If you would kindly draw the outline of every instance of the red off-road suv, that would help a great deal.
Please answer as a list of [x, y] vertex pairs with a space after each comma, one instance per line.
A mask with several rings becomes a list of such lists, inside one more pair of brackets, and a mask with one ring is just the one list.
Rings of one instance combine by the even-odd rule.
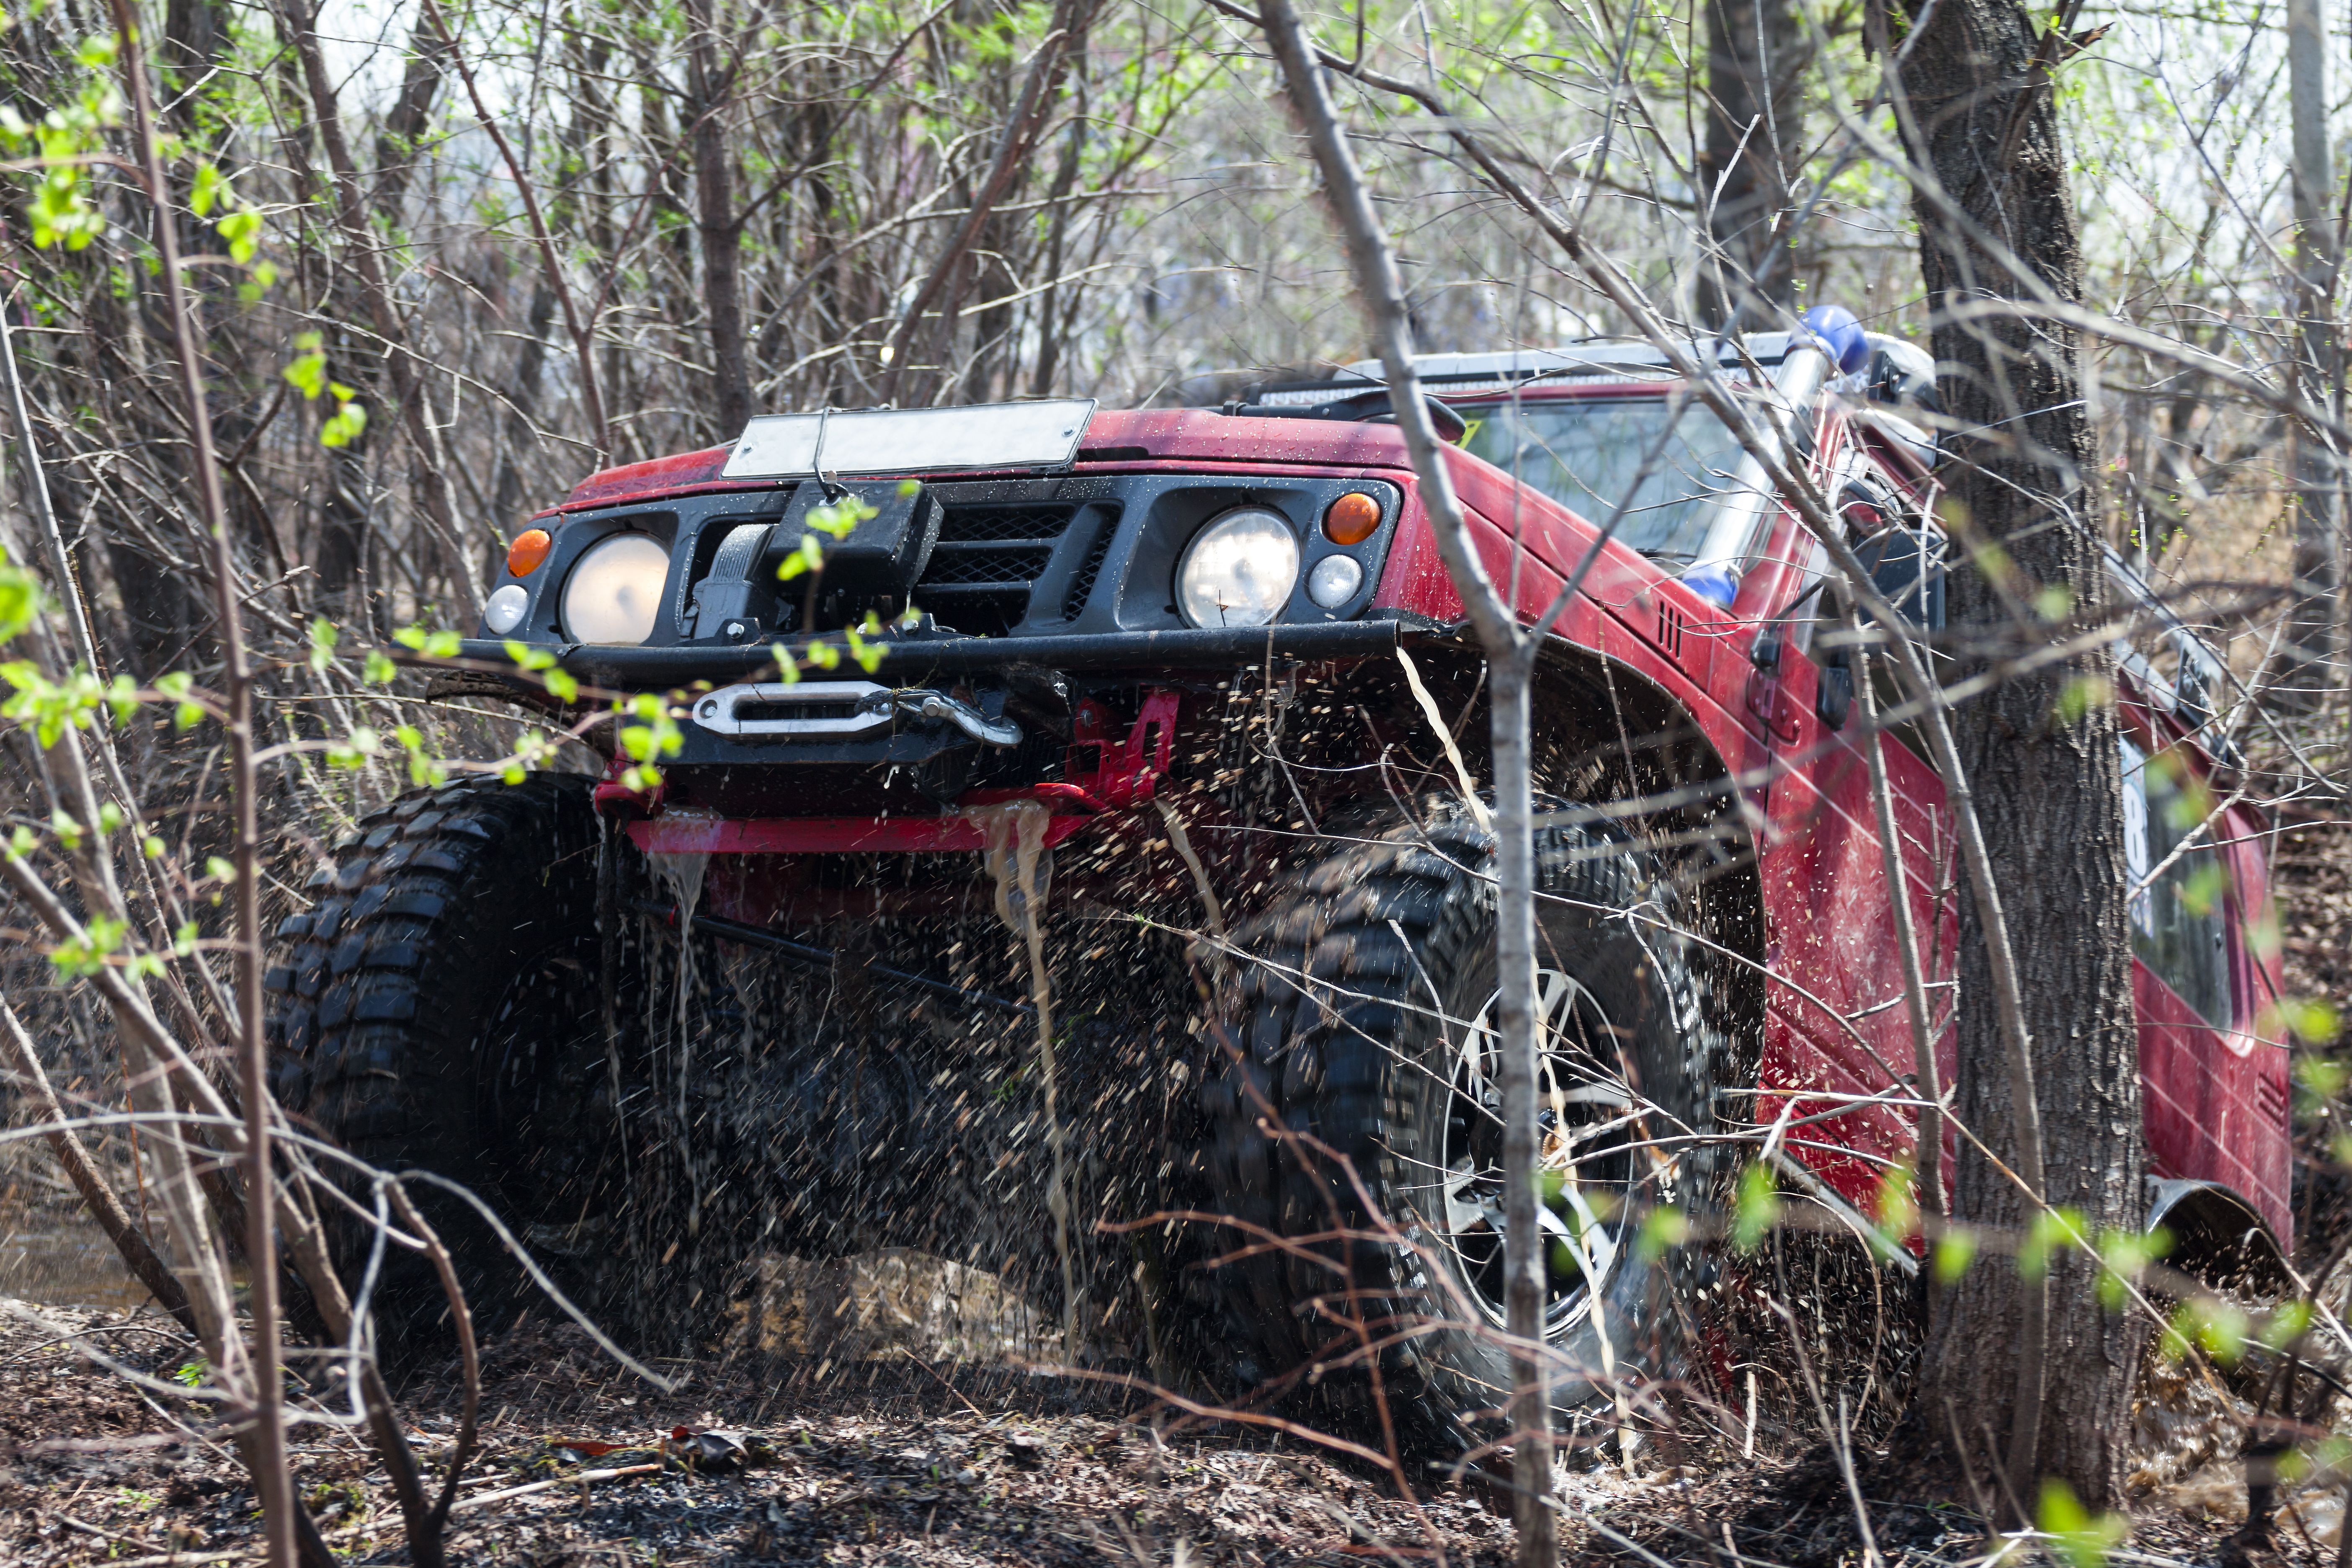
[[[907, 1246], [1001, 1272], [1055, 1323], [1075, 1289], [1079, 1356], [1219, 1365], [1243, 1384], [1358, 1397], [1375, 1365], [1406, 1437], [1427, 1451], [1458, 1444], [1506, 1380], [1489, 1331], [1503, 1321], [1490, 840], [1459, 782], [1486, 775], [1483, 678], [1380, 384], [1350, 376], [1201, 410], [1110, 412], [1071, 402], [762, 417], [732, 446], [597, 473], [519, 539], [453, 689], [561, 708], [509, 653], [540, 648], [583, 685], [574, 720], [623, 693], [667, 693], [681, 739], [655, 787], [629, 787], [615, 721], [588, 731], [613, 770], [421, 790], [365, 820], [280, 928], [272, 1033], [287, 1102], [362, 1153], [470, 1182], [534, 1251], [654, 1342], [705, 1343], [760, 1258]], [[1664, 1364], [1677, 1262], [1631, 1245], [1651, 1206], [1704, 1202], [1755, 1152], [1713, 1141], [1796, 1105], [1781, 1165], [1822, 1201], [1864, 1205], [1916, 1126], [1878, 1063], [1911, 1060], [1889, 900], [1844, 654], [1840, 584], [1724, 428], [1639, 344], [1425, 360], [1477, 548], [1532, 620], [1614, 519], [1614, 532], [1550, 637], [1536, 697], [1551, 1336], [1588, 1374]], [[2195, 1247], [2289, 1234], [2286, 1056], [2260, 1021], [2278, 974], [2241, 936], [2267, 912], [2263, 836], [2251, 810], [2200, 811], [2221, 667], [2150, 601], [2172, 647], [2128, 658], [2125, 713], [2152, 1209]], [[1912, 346], [1847, 329], [1752, 338], [1721, 363], [1742, 396], [1788, 411], [1801, 457], [1924, 637], [1942, 621], [1931, 364]], [[1882, 738], [1937, 1005], [1953, 1006], [1955, 861], [1939, 778], [1915, 748]], [[1017, 842], [1024, 815], [1036, 872], [1010, 890], [982, 863], [991, 830]], [[429, 1319], [438, 1292], [393, 1258], [383, 1289]], [[872, 669], [841, 652], [869, 616], [889, 626]], [[1051, 994], [1040, 997], [1017, 927], [1038, 917]], [[1067, 1142], [1062, 1225], [1045, 1202], [1057, 1132]], [[823, 570], [778, 575], [814, 534]], [[488, 1231], [454, 1205], [445, 1221], [479, 1249]], [[1039, 1001], [1051, 1005], [1052, 1082], [1035, 1033]], [[1594, 1382], [1563, 1376], [1562, 1408], [1589, 1405]]]

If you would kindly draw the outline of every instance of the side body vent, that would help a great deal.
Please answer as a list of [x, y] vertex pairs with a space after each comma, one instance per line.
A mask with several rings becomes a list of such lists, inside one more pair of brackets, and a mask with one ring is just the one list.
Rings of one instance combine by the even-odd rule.
[[1657, 606], [1657, 644], [1669, 658], [1679, 663], [1683, 658], [1685, 637], [1687, 628], [1687, 620], [1679, 608], [1661, 598]]

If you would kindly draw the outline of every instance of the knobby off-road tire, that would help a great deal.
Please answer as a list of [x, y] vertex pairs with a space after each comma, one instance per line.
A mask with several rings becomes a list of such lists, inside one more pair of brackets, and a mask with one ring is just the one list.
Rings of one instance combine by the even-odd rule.
[[[1474, 1029], [1496, 994], [1492, 840], [1455, 801], [1426, 806], [1422, 827], [1387, 808], [1352, 834], [1332, 829], [1324, 857], [1293, 873], [1238, 940], [1249, 953], [1226, 988], [1225, 1042], [1203, 1085], [1209, 1175], [1220, 1212], [1292, 1238], [1391, 1222], [1406, 1245], [1321, 1239], [1301, 1252], [1271, 1247], [1218, 1268], [1213, 1284], [1239, 1381], [1260, 1385], [1321, 1363], [1291, 1385], [1309, 1415], [1377, 1436], [1370, 1370], [1330, 1368], [1360, 1342], [1344, 1321], [1359, 1317], [1390, 1345], [1376, 1366], [1401, 1445], [1422, 1461], [1447, 1460], [1503, 1429], [1486, 1416], [1507, 1399], [1500, 1252], [1499, 1125], [1490, 1065], [1494, 1036]], [[1660, 860], [1614, 827], [1552, 826], [1537, 831], [1538, 959], [1548, 1018], [1546, 1163], [1576, 1177], [1549, 1205], [1564, 1221], [1551, 1251], [1547, 1338], [1577, 1370], [1555, 1384], [1556, 1429], [1613, 1403], [1604, 1364], [1620, 1378], [1673, 1373], [1680, 1364], [1704, 1258], [1695, 1247], [1642, 1258], [1642, 1216], [1662, 1204], [1690, 1205], [1718, 1190], [1727, 1163], [1705, 1139], [1723, 1119], [1717, 1097], [1737, 1080], [1732, 1045], [1714, 1014], [1708, 950], [1677, 932], [1685, 905]], [[1317, 1141], [1350, 1163], [1372, 1207], [1370, 1212], [1337, 1162], [1265, 1135], [1261, 1121]], [[1260, 1243], [1237, 1228], [1207, 1242], [1219, 1254]], [[1646, 1136], [1673, 1168], [1633, 1143]]]
[[[296, 1121], [381, 1168], [430, 1170], [477, 1191], [562, 1279], [561, 1253], [585, 1254], [619, 1172], [604, 1039], [597, 911], [599, 833], [587, 777], [536, 773], [515, 786], [481, 779], [410, 794], [368, 817], [310, 883], [318, 902], [280, 923], [265, 984], [271, 995], [268, 1026], [277, 1093]], [[410, 1193], [453, 1252], [481, 1332], [502, 1329], [529, 1289], [519, 1266], [472, 1207], [431, 1184], [411, 1183]], [[395, 1352], [418, 1348], [446, 1334], [446, 1300], [429, 1261], [396, 1247], [386, 1247], [375, 1299], [380, 1335]], [[370, 1248], [369, 1227], [344, 1215], [328, 1216], [348, 1289], [357, 1293]], [[372, 1207], [364, 1183], [348, 1188]], [[588, 1284], [576, 1268], [566, 1284]]]

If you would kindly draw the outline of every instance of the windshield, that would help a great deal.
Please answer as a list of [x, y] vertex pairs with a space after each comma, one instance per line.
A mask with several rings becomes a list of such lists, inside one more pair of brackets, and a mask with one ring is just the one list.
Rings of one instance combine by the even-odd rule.
[[1597, 526], [1604, 526], [1622, 501], [1626, 509], [1616, 537], [1643, 554], [1685, 563], [1697, 557], [1712, 520], [1711, 500], [1729, 486], [1742, 457], [1738, 444], [1715, 414], [1695, 402], [1685, 405], [1668, 435], [1669, 401], [1662, 396], [1557, 399], [1456, 406], [1468, 422], [1465, 448], [1559, 502]]

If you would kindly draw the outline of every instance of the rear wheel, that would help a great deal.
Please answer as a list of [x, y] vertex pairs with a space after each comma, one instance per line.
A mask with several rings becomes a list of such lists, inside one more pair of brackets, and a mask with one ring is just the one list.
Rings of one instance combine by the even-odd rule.
[[[601, 1008], [601, 949], [597, 932], [598, 830], [587, 777], [541, 773], [512, 786], [484, 779], [411, 794], [368, 817], [310, 882], [318, 902], [281, 923], [266, 984], [271, 994], [268, 1026], [278, 1092], [290, 1114], [368, 1163], [387, 1169], [428, 1169], [478, 1192], [538, 1254], [590, 1256], [619, 1173]], [[478, 1213], [452, 1194], [418, 1183], [410, 1191], [454, 1252], [477, 1315], [495, 1316], [520, 1287], [521, 1273]], [[386, 1250], [375, 1302], [392, 1342], [440, 1321], [446, 1306], [429, 1263], [396, 1247]], [[371, 1240], [362, 1224], [335, 1220], [337, 1259], [355, 1289]]]
[[[1304, 1244], [1265, 1248], [1218, 1271], [1222, 1315], [1247, 1348], [1234, 1370], [1253, 1383], [1314, 1366], [1308, 1397], [1335, 1414], [1371, 1417], [1375, 1372], [1402, 1440], [1424, 1458], [1451, 1458], [1507, 1397], [1498, 1047], [1492, 838], [1449, 802], [1423, 827], [1391, 815], [1297, 873], [1242, 939], [1256, 962], [1243, 964], [1227, 1011], [1229, 1049], [1208, 1079], [1209, 1173], [1223, 1213]], [[1552, 1397], [1562, 1422], [1610, 1403], [1613, 1380], [1668, 1372], [1678, 1359], [1682, 1252], [1645, 1258], [1636, 1242], [1643, 1215], [1661, 1204], [1686, 1205], [1716, 1181], [1717, 1096], [1736, 1080], [1728, 1039], [1711, 1016], [1706, 952], [1675, 927], [1683, 901], [1655, 857], [1603, 826], [1563, 826], [1538, 831], [1539, 1066], [1547, 1271], [1546, 1338], [1562, 1358]], [[1333, 1371], [1366, 1334], [1386, 1343], [1375, 1362]], [[1336, 1231], [1374, 1231], [1385, 1221], [1394, 1241], [1320, 1239]], [[1257, 1239], [1237, 1230], [1219, 1251]]]

